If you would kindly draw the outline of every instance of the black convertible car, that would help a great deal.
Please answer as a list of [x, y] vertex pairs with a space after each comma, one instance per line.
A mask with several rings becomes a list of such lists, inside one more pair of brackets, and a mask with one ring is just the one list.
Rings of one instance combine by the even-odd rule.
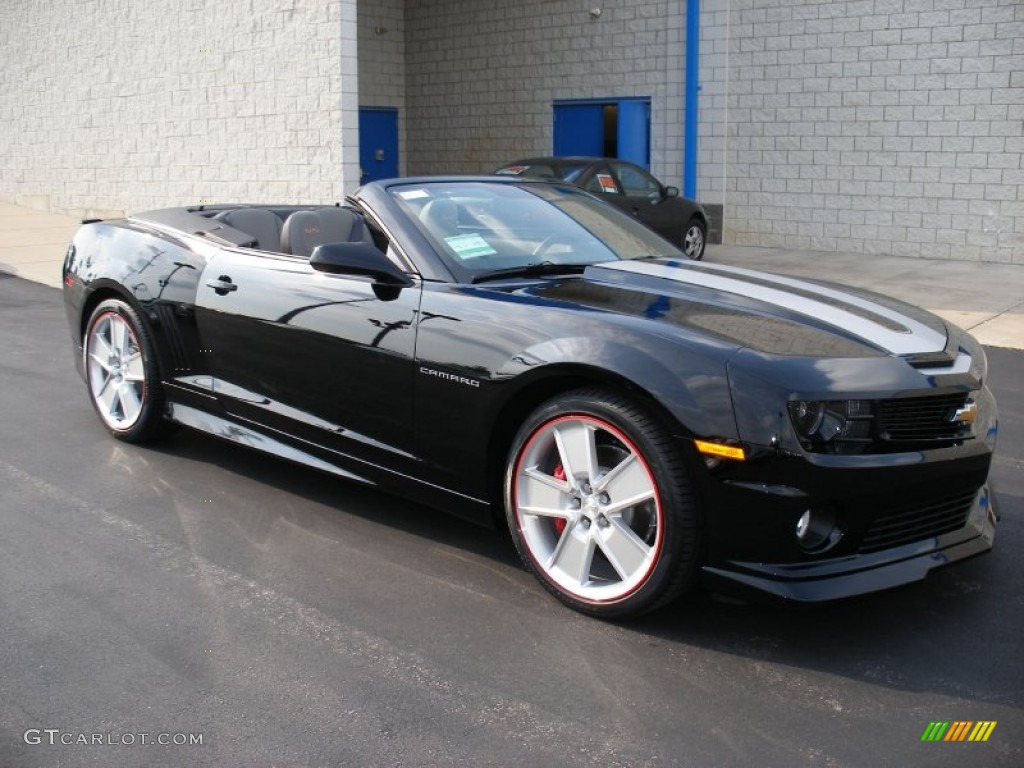
[[920, 580], [933, 568], [990, 550], [997, 516], [987, 480], [997, 429], [996, 407], [986, 383], [986, 354], [970, 336], [931, 314], [884, 297], [838, 286], [695, 262], [633, 219], [568, 183], [492, 177], [379, 181], [360, 188], [344, 206], [204, 206], [153, 211], [122, 220], [87, 223], [76, 234], [64, 264], [64, 294], [75, 354], [94, 408], [112, 435], [130, 442], [158, 438], [176, 423], [443, 508], [481, 523], [507, 526], [527, 566], [562, 602], [603, 618], [632, 615], [661, 605], [698, 583], [803, 601], [840, 598]]

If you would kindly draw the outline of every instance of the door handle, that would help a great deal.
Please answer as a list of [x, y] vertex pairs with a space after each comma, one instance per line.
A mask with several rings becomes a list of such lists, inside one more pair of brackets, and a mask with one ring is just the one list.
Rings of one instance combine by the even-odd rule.
[[216, 294], [223, 296], [238, 289], [238, 286], [232, 282], [230, 277], [222, 274], [217, 280], [211, 279], [206, 281], [206, 285], [214, 289]]

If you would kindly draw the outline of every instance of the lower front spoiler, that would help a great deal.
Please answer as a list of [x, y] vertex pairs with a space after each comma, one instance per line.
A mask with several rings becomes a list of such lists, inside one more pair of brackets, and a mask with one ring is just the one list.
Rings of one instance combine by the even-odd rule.
[[933, 569], [988, 552], [992, 548], [996, 521], [998, 517], [991, 492], [986, 488], [979, 493], [979, 499], [966, 525], [960, 530], [944, 535], [870, 554], [858, 554], [826, 560], [787, 564], [772, 564], [734, 561], [719, 565], [707, 565], [703, 567], [702, 583], [711, 590], [746, 596], [768, 596], [801, 603], [821, 602], [851, 597], [888, 589], [923, 580]]

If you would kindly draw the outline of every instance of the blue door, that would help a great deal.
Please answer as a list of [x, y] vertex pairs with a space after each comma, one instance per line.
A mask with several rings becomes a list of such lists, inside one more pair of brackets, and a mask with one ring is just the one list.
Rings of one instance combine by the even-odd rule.
[[360, 107], [359, 112], [359, 130], [360, 184], [381, 179], [398, 177], [398, 110], [393, 108]]
[[603, 104], [554, 104], [554, 155], [559, 156], [581, 155], [588, 156], [604, 156]]
[[616, 158], [630, 161], [646, 169], [650, 168], [650, 100], [646, 98], [590, 99], [579, 102], [557, 102], [553, 105], [554, 123], [553, 153], [557, 156], [580, 155]]
[[646, 169], [650, 167], [649, 137], [650, 133], [650, 102], [643, 100], [623, 100], [618, 103], [617, 125], [618, 133], [618, 158], [629, 161]]

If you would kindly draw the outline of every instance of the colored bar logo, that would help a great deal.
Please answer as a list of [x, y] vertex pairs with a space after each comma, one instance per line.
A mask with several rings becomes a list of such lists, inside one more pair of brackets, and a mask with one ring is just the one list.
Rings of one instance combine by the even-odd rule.
[[921, 742], [952, 741], [961, 742], [966, 741], [983, 742], [988, 740], [997, 724], [997, 721], [931, 721], [921, 737]]

